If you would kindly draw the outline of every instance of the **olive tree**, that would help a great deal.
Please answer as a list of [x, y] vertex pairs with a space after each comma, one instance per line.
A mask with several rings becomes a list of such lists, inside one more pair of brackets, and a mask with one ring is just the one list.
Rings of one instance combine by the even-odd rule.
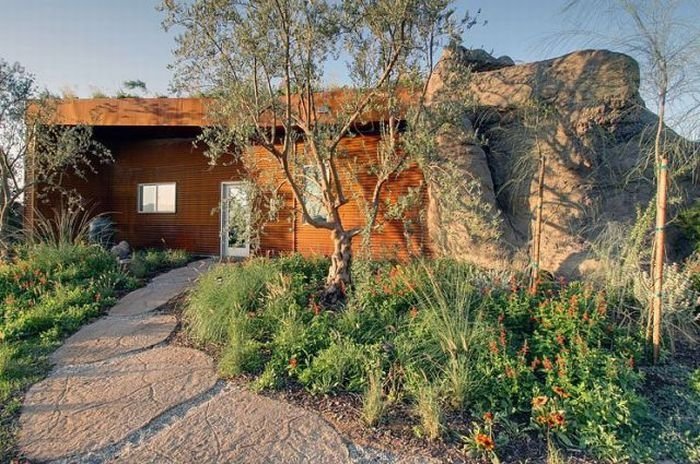
[[[175, 87], [181, 91], [212, 96], [211, 126], [204, 130], [203, 138], [208, 144], [207, 155], [213, 165], [219, 162], [224, 154], [233, 154], [252, 170], [260, 155], [251, 155], [257, 146], [283, 173], [284, 181], [289, 185], [306, 223], [329, 232], [333, 245], [325, 292], [331, 301], [337, 299], [351, 281], [350, 272], [353, 238], [375, 226], [387, 182], [407, 167], [410, 160], [409, 150], [405, 150], [405, 126], [418, 120], [422, 112], [426, 87], [437, 48], [461, 36], [461, 30], [470, 24], [467, 18], [456, 20], [449, 0], [258, 0], [254, 1], [192, 0], [164, 0], [160, 8], [166, 13], [164, 27], [178, 29], [175, 67], [177, 71]], [[372, 192], [365, 202], [365, 223], [349, 228], [340, 212], [350, 200], [360, 196], [346, 169], [342, 140], [353, 133], [368, 111], [379, 115], [382, 139], [368, 166], [364, 166], [374, 179]], [[336, 103], [330, 106], [321, 92], [328, 67], [341, 68], [346, 63], [347, 84]], [[312, 197], [304, 193], [310, 183], [316, 184], [322, 215], [312, 211]]]
[[84, 176], [88, 172], [94, 171], [94, 163], [111, 161], [111, 155], [104, 147], [93, 139], [91, 128], [84, 126], [61, 127], [51, 123], [58, 101], [54, 98], [37, 92], [34, 77], [18, 64], [10, 64], [0, 58], [0, 252], [5, 255], [20, 226], [16, 211], [22, 201], [28, 201], [27, 193], [40, 188], [45, 193], [71, 194], [60, 185], [64, 175]]

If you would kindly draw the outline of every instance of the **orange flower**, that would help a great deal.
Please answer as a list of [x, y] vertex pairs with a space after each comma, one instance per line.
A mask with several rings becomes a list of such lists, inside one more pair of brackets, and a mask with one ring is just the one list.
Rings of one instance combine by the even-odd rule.
[[492, 341], [489, 342], [489, 351], [494, 354], [498, 354], [499, 352], [498, 346], [496, 342], [492, 340]]
[[556, 411], [549, 415], [548, 422], [551, 427], [561, 427], [565, 425], [565, 418], [562, 411]]
[[298, 365], [298, 360], [295, 358], [291, 358], [289, 361], [289, 366], [293, 369], [295, 369]]
[[410, 317], [414, 319], [416, 318], [418, 314], [418, 310], [416, 307], [412, 307], [409, 312]]
[[544, 370], [547, 371], [551, 370], [553, 367], [552, 363], [551, 362], [548, 358], [549, 357], [544, 357], [542, 361]]
[[556, 394], [562, 398], [568, 398], [570, 395], [564, 390], [562, 388], [558, 386], [555, 386], [551, 388]]
[[483, 420], [487, 423], [492, 423], [494, 419], [494, 416], [492, 412], [486, 412], [483, 416]]
[[481, 433], [477, 433], [475, 437], [475, 442], [478, 447], [486, 450], [491, 451], [495, 448], [495, 444], [493, 439], [489, 436], [485, 434]]
[[547, 404], [549, 398], [546, 396], [537, 396], [532, 399], [532, 405], [533, 409], [539, 409], [543, 407]]

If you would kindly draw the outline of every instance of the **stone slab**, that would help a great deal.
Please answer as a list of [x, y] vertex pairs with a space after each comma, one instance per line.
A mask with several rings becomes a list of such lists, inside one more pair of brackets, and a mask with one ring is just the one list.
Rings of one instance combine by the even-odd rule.
[[212, 359], [202, 352], [186, 348], [168, 346], [149, 350], [104, 362], [76, 367], [67, 367], [56, 370], [46, 379], [30, 388], [25, 398], [19, 422], [18, 446], [21, 453], [31, 461], [48, 461], [95, 451], [117, 442], [143, 427], [169, 409], [211, 389], [217, 381]]
[[63, 345], [51, 355], [51, 359], [56, 365], [60, 366], [91, 363], [108, 359], [131, 352], [145, 349], [153, 346], [165, 340], [176, 327], [177, 319], [174, 315], [152, 314], [134, 318], [128, 318], [106, 317], [84, 327], [65, 341]]
[[239, 389], [225, 391], [191, 410], [180, 420], [137, 446], [127, 450], [115, 458], [114, 463], [227, 463], [231, 462], [260, 463], [345, 463], [351, 461], [348, 448], [338, 433], [317, 415], [291, 405], [253, 394]]
[[187, 265], [156, 276], [147, 285], [128, 294], [118, 301], [109, 312], [109, 316], [132, 316], [144, 314], [152, 311], [165, 304], [185, 291], [200, 275], [208, 270], [214, 262], [210, 258], [193, 262]]

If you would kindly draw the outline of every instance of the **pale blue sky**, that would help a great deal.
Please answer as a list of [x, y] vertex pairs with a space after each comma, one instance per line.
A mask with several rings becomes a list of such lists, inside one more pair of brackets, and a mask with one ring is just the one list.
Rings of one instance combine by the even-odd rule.
[[[97, 90], [114, 95], [125, 80], [140, 79], [147, 84], [150, 95], [167, 94], [171, 76], [167, 66], [172, 60], [173, 35], [164, 32], [161, 26], [162, 15], [155, 8], [160, 0], [0, 0], [0, 57], [10, 62], [18, 61], [35, 75], [40, 86], [56, 92], [67, 89], [78, 96], [87, 97]], [[465, 46], [483, 48], [497, 55], [509, 55], [518, 63], [555, 57], [576, 49], [592, 47], [585, 36], [562, 35], [561, 31], [572, 30], [572, 22], [565, 26], [565, 17], [560, 13], [567, 0], [456, 0], [459, 12], [481, 8], [481, 18], [489, 23], [484, 26], [476, 26], [464, 35]], [[344, 83], [345, 69], [340, 63], [325, 76], [328, 83]], [[693, 14], [698, 14], [700, 0], [687, 0], [682, 15], [691, 10], [687, 5], [693, 5]], [[594, 45], [614, 49], [611, 43], [599, 40]], [[591, 18], [597, 23], [605, 23], [605, 18], [598, 18], [593, 11]], [[694, 23], [700, 24], [700, 13]]]
[[[174, 43], [171, 36], [161, 29], [161, 14], [155, 10], [158, 0], [0, 0], [0, 57], [11, 62], [18, 61], [37, 77], [39, 83], [53, 91], [69, 88], [79, 96], [88, 96], [96, 89], [113, 95], [124, 80], [137, 78], [146, 82], [151, 93], [167, 93], [171, 74], [167, 68]], [[561, 22], [558, 13], [563, 3], [561, 0], [458, 0], [460, 10], [482, 8], [482, 18], [488, 20], [488, 25], [475, 27], [465, 35], [465, 44], [469, 46], [481, 46], [499, 55], [508, 54], [517, 61], [532, 61], [562, 54], [577, 47], [573, 44], [542, 48], [542, 41], [557, 29], [557, 24]], [[342, 81], [343, 70], [339, 68], [337, 76], [333, 71], [327, 78], [332, 81]]]

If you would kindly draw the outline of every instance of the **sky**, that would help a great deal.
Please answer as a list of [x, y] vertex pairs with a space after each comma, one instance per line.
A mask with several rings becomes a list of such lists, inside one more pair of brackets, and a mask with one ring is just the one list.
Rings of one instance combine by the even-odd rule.
[[[155, 9], [160, 0], [0, 0], [0, 57], [9, 62], [18, 62], [34, 75], [40, 87], [87, 98], [96, 92], [115, 95], [124, 81], [139, 79], [146, 83], [151, 96], [169, 94], [171, 72], [167, 67], [172, 61], [172, 51], [175, 45], [173, 33], [166, 33], [161, 26], [162, 14]], [[586, 36], [563, 36], [560, 32], [571, 29], [572, 23], [561, 12], [567, 0], [456, 0], [458, 12], [481, 10], [480, 18], [486, 25], [479, 24], [466, 32], [463, 43], [470, 48], [483, 48], [497, 56], [508, 55], [518, 63], [552, 58], [581, 48], [592, 48]], [[326, 75], [328, 83], [343, 83], [344, 69], [341, 64]], [[613, 45], [598, 42], [606, 48], [615, 49]]]
[[[9, 62], [18, 62], [35, 75], [40, 85], [56, 92], [67, 91], [86, 98], [96, 91], [114, 95], [124, 80], [140, 79], [146, 83], [151, 94], [167, 94], [171, 76], [167, 66], [172, 60], [173, 34], [164, 32], [161, 26], [162, 14], [155, 10], [159, 0], [0, 0], [0, 57]], [[465, 46], [482, 47], [499, 55], [507, 54], [517, 61], [532, 61], [560, 55], [577, 47], [571, 44], [548, 47], [541, 46], [547, 37], [556, 31], [557, 17], [563, 4], [562, 0], [457, 0], [459, 12], [482, 10], [481, 19], [489, 21], [486, 26], [476, 26], [465, 34]], [[330, 80], [342, 80], [342, 75], [329, 75]]]

